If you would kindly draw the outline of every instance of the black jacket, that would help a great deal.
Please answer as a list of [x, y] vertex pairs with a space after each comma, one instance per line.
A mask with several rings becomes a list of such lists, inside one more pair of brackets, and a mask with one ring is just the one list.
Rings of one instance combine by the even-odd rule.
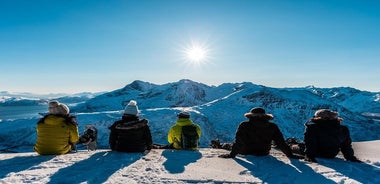
[[149, 126], [148, 125], [148, 120], [145, 119], [139, 120], [137, 116], [123, 116], [121, 120], [117, 121], [109, 128], [111, 131], [109, 139], [109, 143], [112, 150], [116, 151], [125, 152], [143, 152], [152, 148], [152, 138]]
[[321, 120], [317, 121], [315, 120], [312, 122], [308, 122], [305, 124], [306, 128], [304, 135], [304, 140], [306, 148], [305, 152], [307, 157], [312, 158], [318, 157], [329, 158], [333, 158], [341, 151], [346, 159], [349, 160], [354, 159], [354, 152], [351, 145], [352, 141], [351, 140], [349, 131], [347, 127], [340, 124], [339, 120]]
[[291, 150], [285, 142], [283, 135], [276, 124], [272, 123], [265, 119], [255, 118], [250, 118], [250, 120], [241, 123], [238, 128], [235, 138], [235, 142], [233, 145], [230, 155], [234, 158], [237, 154], [252, 155], [260, 156], [263, 155], [268, 155], [271, 148], [272, 139], [276, 144], [281, 150], [284, 153], [288, 156], [292, 156]]

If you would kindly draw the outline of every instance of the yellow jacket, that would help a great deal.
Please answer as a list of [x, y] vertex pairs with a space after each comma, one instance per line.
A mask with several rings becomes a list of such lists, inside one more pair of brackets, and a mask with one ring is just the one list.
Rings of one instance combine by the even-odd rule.
[[196, 126], [196, 130], [199, 138], [200, 136], [201, 138], [201, 130], [199, 126], [200, 125], [194, 124], [190, 119], [186, 118], [179, 118], [174, 126], [171, 127], [168, 134], [168, 140], [169, 144], [173, 144], [173, 147], [176, 149], [181, 149], [181, 142], [182, 126], [192, 125], [193, 124]]
[[35, 146], [34, 145], [34, 150], [38, 153], [42, 155], [49, 155], [64, 154], [69, 152], [72, 148], [71, 144], [75, 144], [79, 138], [78, 127], [74, 124], [66, 121], [64, 117], [53, 115], [47, 115], [43, 120], [38, 123], [36, 128], [37, 134], [37, 138]]

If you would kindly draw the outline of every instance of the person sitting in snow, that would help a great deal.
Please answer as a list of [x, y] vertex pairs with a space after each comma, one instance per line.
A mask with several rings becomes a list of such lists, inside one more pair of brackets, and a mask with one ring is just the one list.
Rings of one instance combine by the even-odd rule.
[[177, 118], [176, 124], [171, 127], [168, 133], [168, 136], [169, 148], [180, 149], [197, 150], [198, 148], [198, 143], [201, 136], [201, 131], [200, 126], [194, 123], [190, 118], [190, 112], [186, 111], [181, 111], [181, 112], [177, 114], [178, 120]]
[[75, 117], [69, 114], [69, 108], [64, 104], [54, 100], [49, 102], [49, 113], [38, 121], [36, 129], [37, 133], [37, 137], [35, 147], [34, 145], [34, 150], [38, 153], [42, 155], [52, 155], [65, 154], [71, 151], [76, 149], [75, 145], [79, 138], [78, 127]]
[[277, 125], [269, 121], [269, 120], [273, 119], [273, 115], [267, 114], [264, 109], [259, 107], [256, 107], [251, 109], [250, 113], [245, 113], [244, 116], [250, 120], [241, 122], [237, 130], [235, 137], [235, 142], [228, 144], [221, 144], [217, 141], [212, 141], [212, 147], [217, 148], [224, 148], [231, 149], [231, 153], [218, 156], [224, 158], [234, 158], [237, 154], [250, 155], [261, 156], [268, 155], [271, 149], [271, 142], [274, 141], [278, 147], [287, 157], [292, 158], [300, 158], [300, 157], [293, 155], [289, 147], [285, 142], [283, 135]]
[[352, 142], [350, 136], [349, 130], [346, 126], [340, 125], [343, 119], [339, 117], [337, 112], [326, 109], [321, 109], [316, 111], [314, 116], [307, 122], [305, 124], [306, 128], [304, 134], [304, 141], [306, 149], [305, 152], [306, 156], [305, 160], [312, 162], [317, 162], [316, 157], [327, 158], [335, 158], [340, 151], [342, 152], [345, 159], [349, 161], [356, 162], [362, 162], [354, 156], [354, 151], [351, 144]]
[[111, 150], [115, 151], [124, 152], [143, 152], [147, 150], [151, 150], [152, 146], [152, 138], [150, 129], [148, 125], [148, 119], [139, 119], [139, 112], [137, 102], [132, 99], [125, 108], [124, 113], [121, 120], [116, 121], [109, 128], [111, 132], [109, 138], [109, 143]]

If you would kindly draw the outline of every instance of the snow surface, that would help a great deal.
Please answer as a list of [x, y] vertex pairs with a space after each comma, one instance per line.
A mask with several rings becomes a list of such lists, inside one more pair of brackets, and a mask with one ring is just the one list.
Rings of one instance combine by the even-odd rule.
[[380, 148], [380, 140], [375, 141], [359, 142], [354, 143], [355, 154], [365, 163], [355, 163], [344, 161], [341, 155], [334, 159], [317, 159], [319, 163], [311, 163], [300, 160], [286, 158], [282, 153], [272, 148], [270, 156], [245, 156], [239, 155], [234, 159], [223, 159], [216, 156], [228, 152], [224, 150], [203, 148], [198, 151], [168, 150], [153, 150], [148, 153], [128, 153], [112, 152], [107, 149], [92, 151], [81, 150], [76, 153], [54, 156], [41, 156], [33, 152], [7, 153], [0, 154], [0, 183], [296, 183], [357, 183], [376, 184], [380, 183], [380, 159], [378, 155]]

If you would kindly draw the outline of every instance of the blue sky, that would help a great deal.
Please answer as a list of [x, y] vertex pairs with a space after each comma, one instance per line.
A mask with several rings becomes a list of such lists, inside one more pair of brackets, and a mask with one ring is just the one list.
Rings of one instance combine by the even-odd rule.
[[[189, 79], [211, 85], [218, 85], [225, 82], [251, 82], [271, 87], [301, 87], [312, 85], [319, 87], [335, 87], [348, 86], [363, 90], [380, 92], [379, 80], [380, 38], [380, 1], [327, 0], [323, 1], [288, 0], [227, 0], [211, 0], [193, 1], [171, 0], [138, 1], [120, 0], [111, 1], [85, 0], [44, 1], [14, 0], [10, 1], [2, 0], [0, 4], [0, 91], [47, 93], [67, 92], [72, 93], [88, 91], [94, 92], [118, 89], [135, 80], [141, 80], [158, 84], [173, 82], [183, 79]], [[200, 45], [207, 50], [207, 58], [198, 63], [191, 62], [183, 53], [192, 45]]]

